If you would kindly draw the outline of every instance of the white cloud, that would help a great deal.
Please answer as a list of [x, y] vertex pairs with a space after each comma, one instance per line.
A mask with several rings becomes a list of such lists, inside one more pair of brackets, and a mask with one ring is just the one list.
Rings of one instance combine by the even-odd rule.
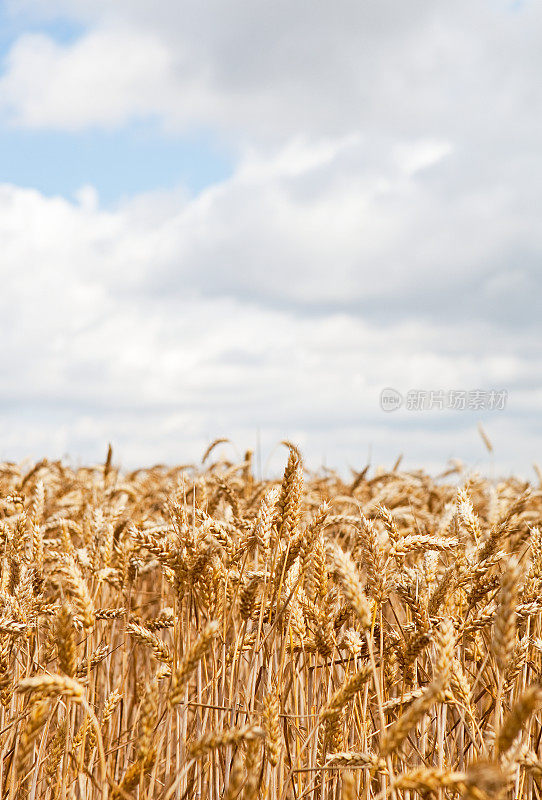
[[[182, 297], [189, 293], [216, 297], [230, 296], [272, 308], [289, 308], [303, 315], [327, 310], [342, 311], [382, 321], [422, 318], [461, 320], [476, 314], [481, 322], [503, 323], [503, 314], [522, 327], [529, 323], [529, 312], [534, 312], [539, 280], [534, 254], [542, 254], [542, 244], [535, 206], [527, 212], [517, 207], [513, 189], [496, 198], [494, 185], [464, 195], [451, 185], [445, 143], [439, 143], [438, 160], [430, 169], [404, 173], [404, 163], [397, 164], [396, 151], [372, 158], [369, 170], [366, 144], [354, 136], [304, 143], [298, 140], [265, 157], [253, 149], [231, 178], [190, 199], [181, 193], [151, 193], [125, 202], [116, 210], [99, 210], [93, 187], [82, 188], [76, 206], [59, 197], [45, 201], [36, 191], [15, 192], [6, 186], [0, 194], [5, 261], [15, 266], [15, 286], [26, 269], [39, 269], [36, 281], [42, 281], [44, 264], [57, 276], [63, 262], [93, 286], [106, 280], [117, 297], [126, 292], [139, 301], [148, 293], [156, 298]], [[528, 232], [532, 258], [508, 265], [505, 260]], [[405, 150], [427, 160], [428, 145], [405, 144]]]
[[420, 171], [439, 163], [440, 161], [451, 153], [453, 149], [451, 144], [445, 141], [423, 140], [422, 141], [408, 144], [400, 144], [395, 146], [393, 154], [396, 162], [406, 175], [411, 176]]
[[143, 32], [115, 30], [99, 30], [91, 32], [70, 45], [58, 45], [48, 36], [41, 34], [25, 34], [18, 39], [8, 54], [6, 74], [0, 81], [0, 101], [15, 124], [27, 127], [50, 127], [72, 130], [94, 125], [115, 126], [129, 118], [162, 111], [160, 96], [166, 93], [172, 67], [170, 54], [157, 37]]
[[158, 118], [169, 133], [207, 125], [237, 148], [240, 158], [234, 176], [192, 198], [179, 191], [140, 196], [104, 211], [92, 186], [82, 187], [74, 203], [11, 186], [0, 187], [1, 272], [9, 291], [0, 296], [2, 327], [11, 344], [2, 351], [4, 454], [66, 450], [98, 458], [108, 437], [118, 441], [127, 462], [193, 457], [213, 435], [226, 433], [249, 445], [260, 427], [266, 447], [290, 434], [308, 447], [314, 460], [363, 462], [370, 442], [389, 461], [403, 448], [413, 459], [435, 465], [448, 454], [476, 459], [482, 447], [471, 416], [384, 416], [377, 407], [380, 388], [509, 388], [510, 410], [485, 422], [504, 463], [525, 468], [542, 443], [537, 421], [541, 276], [542, 236], [537, 214], [542, 186], [539, 146], [542, 125], [539, 35], [542, 6], [532, 3], [513, 15], [507, 3], [481, 4], [435, 0], [326, 3], [253, 2], [105, 0], [17, 0], [11, 9], [45, 15], [63, 12], [84, 20], [85, 30], [73, 41], [60, 43], [47, 34], [24, 34], [7, 54], [0, 83], [0, 114], [16, 127], [76, 130], [120, 126], [140, 117]]
[[10, 3], [13, 13], [32, 12], [53, 17], [60, 12], [82, 20], [88, 28], [78, 39], [60, 45], [47, 36], [22, 36], [10, 52], [0, 90], [1, 101], [22, 125], [76, 128], [91, 124], [112, 126], [142, 114], [159, 115], [166, 126], [174, 128], [205, 124], [261, 141], [289, 138], [296, 135], [334, 135], [354, 129], [373, 137], [468, 139], [477, 146], [492, 132], [491, 152], [512, 136], [532, 146], [539, 140], [531, 125], [534, 112], [540, 121], [540, 101], [537, 88], [540, 65], [539, 30], [542, 19], [541, 5], [532, 2], [513, 14], [508, 2], [472, 4], [466, 1], [420, 0], [407, 4], [392, 0], [365, 4], [354, 0], [302, 3], [232, 0], [228, 3], [164, 0], [158, 4], [129, 0], [111, 3], [82, 0], [19, 0]]
[[[404, 448], [412, 460], [435, 465], [451, 455], [476, 460], [482, 451], [473, 415], [401, 412], [390, 417], [379, 410], [379, 391], [386, 385], [400, 389], [503, 388], [521, 395], [521, 418], [511, 406], [506, 427], [496, 413], [483, 423], [500, 431], [502, 462], [527, 468], [542, 440], [532, 428], [538, 390], [532, 376], [541, 360], [529, 350], [529, 326], [506, 331], [486, 308], [467, 323], [450, 298], [462, 303], [470, 265], [457, 248], [455, 275], [438, 274], [431, 286], [436, 302], [433, 314], [422, 316], [408, 301], [409, 287], [428, 281], [428, 263], [416, 257], [416, 240], [405, 240], [402, 202], [409, 201], [411, 221], [430, 214], [429, 199], [424, 197], [423, 171], [406, 178], [391, 157], [382, 165], [389, 185], [383, 200], [378, 193], [379, 175], [360, 177], [351, 160], [363, 158], [363, 143], [348, 139], [287, 147], [260, 169], [257, 152], [227, 181], [190, 200], [180, 194], [142, 196], [105, 212], [88, 186], [74, 203], [5, 185], [0, 190], [0, 237], [5, 244], [2, 277], [11, 290], [0, 297], [0, 313], [11, 344], [2, 354], [2, 456], [19, 457], [27, 448], [59, 455], [66, 451], [98, 459], [108, 438], [114, 440], [125, 463], [195, 458], [210, 438], [226, 432], [245, 446], [253, 445], [259, 428], [266, 449], [288, 434], [301, 441], [315, 466], [325, 454], [328, 463], [361, 464], [372, 441], [376, 459], [392, 460]], [[480, 260], [475, 270], [482, 291], [487, 282], [493, 302], [511, 298], [511, 286], [484, 278], [484, 258], [505, 241], [511, 226], [503, 217], [501, 241], [481, 233]], [[451, 227], [450, 240], [462, 230]]]
[[99, 204], [99, 198], [98, 193], [95, 187], [87, 184], [79, 188], [74, 195], [80, 206], [84, 209], [90, 211], [97, 211]]

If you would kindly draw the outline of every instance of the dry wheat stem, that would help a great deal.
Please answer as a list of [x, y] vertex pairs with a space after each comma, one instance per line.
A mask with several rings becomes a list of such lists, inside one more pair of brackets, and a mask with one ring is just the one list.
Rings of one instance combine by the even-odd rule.
[[301, 800], [411, 798], [421, 794], [495, 800], [509, 791], [522, 800], [538, 800], [541, 784], [542, 566], [542, 492], [513, 477], [492, 482], [478, 475], [434, 479], [420, 471], [361, 469], [348, 480], [333, 472], [307, 474], [299, 449], [290, 443], [282, 479], [256, 479], [250, 454], [235, 464], [226, 442], [216, 442], [202, 465], [158, 466], [123, 474], [116, 466], [111, 448], [99, 466], [73, 468], [59, 462], [0, 466], [0, 787], [5, 800], [95, 800], [102, 796], [168, 800], [196, 795], [214, 800]]

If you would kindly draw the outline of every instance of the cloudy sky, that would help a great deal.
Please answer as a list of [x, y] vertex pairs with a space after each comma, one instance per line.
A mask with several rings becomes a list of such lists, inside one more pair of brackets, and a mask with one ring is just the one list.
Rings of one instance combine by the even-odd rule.
[[[0, 459], [69, 455], [73, 461], [101, 459], [110, 440], [123, 466], [196, 459], [215, 436], [231, 436], [240, 452], [260, 442], [264, 469], [276, 443], [287, 436], [300, 444], [312, 466], [360, 467], [367, 463], [390, 465], [403, 452], [406, 465], [438, 470], [454, 457], [477, 469], [530, 474], [533, 462], [542, 462], [541, 294], [542, 94], [540, 90], [542, 5], [534, 0], [272, 0], [5, 0], [0, 6]], [[445, 391], [444, 408], [412, 410], [408, 392]], [[379, 403], [386, 386], [402, 393], [402, 407], [385, 413]], [[488, 455], [476, 429], [480, 421], [494, 444], [493, 456]], [[447, 408], [450, 391], [464, 392], [466, 408]], [[505, 408], [491, 408], [491, 390], [508, 392]], [[482, 408], [469, 393], [483, 391]]]

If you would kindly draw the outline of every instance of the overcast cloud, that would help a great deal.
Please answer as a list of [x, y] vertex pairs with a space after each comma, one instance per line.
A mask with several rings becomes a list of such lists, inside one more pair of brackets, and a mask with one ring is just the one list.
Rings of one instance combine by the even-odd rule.
[[[482, 469], [489, 465], [475, 426], [482, 421], [495, 445], [495, 470], [528, 472], [533, 461], [542, 460], [540, 314], [542, 235], [538, 218], [542, 187], [539, 35], [542, 7], [535, 2], [298, 2], [190, 2], [18, 0], [5, 5], [22, 28], [6, 51], [0, 81], [0, 125], [18, 130], [83, 132], [90, 129], [129, 129], [136, 120], [153, 120], [167, 138], [205, 130], [230, 149], [235, 164], [231, 176], [218, 178], [197, 194], [160, 188], [105, 206], [90, 181], [74, 197], [46, 196], [30, 185], [0, 185], [2, 379], [0, 397], [1, 457], [71, 454], [75, 459], [99, 459], [112, 439], [124, 464], [197, 458], [210, 438], [229, 434], [241, 448], [255, 445], [258, 430], [265, 453], [286, 436], [299, 440], [313, 465], [359, 466], [367, 460], [390, 463], [402, 451], [410, 463], [436, 469], [454, 456]], [[510, 397], [505, 411], [380, 411], [379, 394], [386, 385], [399, 389], [507, 389]], [[68, 41], [54, 35], [54, 22], [67, 16], [81, 27]]]

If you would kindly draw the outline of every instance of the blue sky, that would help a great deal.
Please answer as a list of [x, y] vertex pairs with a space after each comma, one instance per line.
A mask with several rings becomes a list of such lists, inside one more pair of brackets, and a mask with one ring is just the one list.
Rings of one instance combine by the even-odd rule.
[[[375, 463], [391, 464], [402, 451], [407, 465], [439, 470], [450, 457], [477, 468], [529, 473], [533, 462], [542, 461], [542, 432], [537, 422], [542, 401], [542, 331], [535, 301], [542, 291], [542, 238], [540, 227], [542, 101], [539, 93], [541, 4], [435, 0], [317, 3], [163, 0], [158, 4], [129, 0], [10, 0], [0, 4], [0, 334], [11, 345], [0, 354], [0, 459], [68, 455], [77, 460], [100, 459], [110, 440], [124, 465], [196, 459], [212, 437], [230, 436], [242, 451], [259, 441], [268, 453], [285, 437], [299, 442], [311, 465], [360, 466], [370, 451]], [[507, 408], [497, 412], [383, 412], [378, 401], [384, 386], [398, 390], [508, 390]], [[490, 460], [476, 426], [482, 422], [495, 447]]]
[[[0, 181], [37, 189], [45, 195], [60, 195], [72, 199], [79, 188], [86, 185], [94, 186], [101, 201], [106, 205], [133, 194], [163, 189], [170, 190], [181, 187], [192, 194], [227, 177], [232, 171], [235, 155], [218, 134], [204, 129], [166, 134], [156, 119], [147, 119], [105, 129], [99, 125], [77, 132], [44, 128], [26, 129], [10, 124], [9, 114], [4, 114], [0, 124]], [[57, 43], [68, 46], [85, 31], [84, 25], [70, 18], [56, 15], [50, 20], [22, 11], [8, 11], [5, 3], [0, 3], [0, 60], [4, 70], [10, 49], [20, 36], [32, 33], [46, 34]]]
[[3, 1], [0, 5], [0, 54], [2, 58], [8, 53], [11, 46], [21, 34], [36, 32], [47, 33], [57, 41], [66, 44], [74, 41], [85, 30], [84, 25], [69, 17], [55, 14], [49, 18], [31, 13], [30, 9], [18, 8], [13, 4], [8, 9], [8, 4]]
[[103, 205], [109, 206], [124, 197], [153, 190], [183, 188], [193, 195], [207, 186], [227, 178], [232, 172], [233, 157], [222, 144], [213, 141], [209, 134], [198, 132], [188, 135], [169, 136], [161, 133], [153, 123], [139, 124], [133, 123], [114, 131], [92, 130], [75, 133], [71, 132], [40, 130], [20, 130], [4, 124], [0, 129], [0, 181], [37, 189], [46, 196], [59, 195], [73, 199], [77, 190], [86, 185], [94, 186]]

